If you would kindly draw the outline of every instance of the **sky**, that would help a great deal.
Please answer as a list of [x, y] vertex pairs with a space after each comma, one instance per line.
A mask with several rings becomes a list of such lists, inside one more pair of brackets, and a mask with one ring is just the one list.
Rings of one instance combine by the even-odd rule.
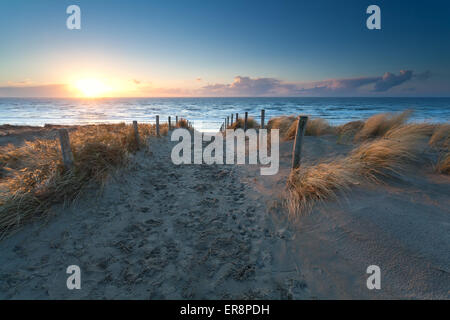
[[[214, 96], [450, 96], [450, 2], [442, 0], [414, 1], [390, 0], [343, 0], [289, 1], [239, 0], [216, 1], [206, 0], [124, 0], [0, 0], [0, 97], [24, 97], [131, 96], [135, 97]], [[366, 26], [367, 6], [377, 4], [381, 10], [381, 30], [369, 30]], [[66, 8], [71, 5], [78, 5], [81, 10], [81, 30], [68, 30]]]

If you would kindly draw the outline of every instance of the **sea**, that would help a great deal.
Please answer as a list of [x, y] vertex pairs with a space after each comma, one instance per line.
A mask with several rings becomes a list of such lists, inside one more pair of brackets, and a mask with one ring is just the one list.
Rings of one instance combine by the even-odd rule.
[[46, 124], [83, 124], [116, 123], [122, 122], [130, 123], [134, 120], [145, 123], [155, 123], [156, 115], [160, 115], [160, 123], [167, 122], [170, 115], [173, 122], [176, 116], [190, 120], [197, 131], [210, 132], [218, 131], [225, 118], [238, 113], [239, 117], [243, 117], [245, 112], [259, 122], [262, 108], [264, 109], [266, 122], [271, 118], [281, 115], [307, 115], [326, 119], [332, 124], [340, 124], [350, 121], [369, 118], [373, 114], [388, 112], [399, 112], [409, 109], [414, 111], [410, 121], [448, 122], [450, 118], [450, 98], [297, 98], [253, 98], [112, 98], [90, 99], [30, 98], [0, 98], [0, 124], [25, 125], [42, 126]]

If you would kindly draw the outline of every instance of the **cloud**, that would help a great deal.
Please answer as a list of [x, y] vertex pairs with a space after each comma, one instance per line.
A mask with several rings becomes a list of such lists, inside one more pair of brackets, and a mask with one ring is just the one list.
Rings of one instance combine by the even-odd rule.
[[422, 81], [428, 80], [432, 75], [433, 74], [429, 71], [427, 71], [417, 74], [415, 74], [414, 77]]
[[315, 82], [304, 83], [299, 86], [299, 93], [302, 95], [306, 95], [310, 94], [315, 95], [340, 94], [346, 94], [350, 92], [354, 92], [358, 89], [362, 87], [367, 85], [372, 84], [377, 81], [380, 77], [361, 77], [359, 78], [337, 79], [331, 79]]
[[239, 76], [235, 77], [234, 81], [229, 84], [223, 84], [217, 83], [204, 86], [198, 90], [198, 95], [223, 96], [327, 96], [366, 95], [388, 92], [389, 90], [413, 79], [424, 80], [431, 76], [431, 72], [425, 72], [420, 74], [416, 74], [410, 70], [401, 70], [398, 75], [388, 72], [381, 76], [372, 76], [353, 78], [341, 78], [310, 82], [296, 83], [285, 82], [275, 78], [254, 78]]
[[368, 94], [373, 93], [379, 93], [386, 92], [393, 88], [398, 86], [412, 79], [414, 74], [412, 70], [401, 70], [398, 75], [388, 72], [387, 72], [382, 76], [353, 78], [333, 79], [303, 84], [303, 88], [299, 89], [302, 94], [334, 95], [360, 94], [364, 93]]
[[409, 80], [413, 77], [413, 71], [409, 70], [401, 70], [398, 76], [389, 72], [386, 72], [381, 79], [379, 79], [375, 82], [374, 91], [377, 92], [384, 92]]
[[202, 87], [198, 92], [203, 95], [230, 96], [277, 96], [290, 93], [296, 91], [296, 86], [292, 84], [286, 83], [274, 78], [257, 78], [253, 79], [249, 77], [236, 76], [231, 84], [212, 84]]

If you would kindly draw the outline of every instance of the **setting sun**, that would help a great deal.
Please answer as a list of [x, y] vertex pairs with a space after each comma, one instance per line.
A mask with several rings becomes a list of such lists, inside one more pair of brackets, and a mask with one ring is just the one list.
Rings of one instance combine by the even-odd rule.
[[101, 97], [106, 95], [107, 93], [111, 91], [111, 88], [106, 85], [105, 83], [98, 79], [92, 78], [88, 79], [81, 79], [77, 81], [76, 81], [74, 86], [79, 92], [82, 96], [89, 98]]

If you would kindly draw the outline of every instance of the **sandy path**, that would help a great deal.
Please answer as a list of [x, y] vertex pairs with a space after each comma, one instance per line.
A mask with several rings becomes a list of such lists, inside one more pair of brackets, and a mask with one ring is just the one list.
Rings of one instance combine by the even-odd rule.
[[[0, 299], [32, 298], [45, 299], [95, 298], [172, 299], [257, 298], [279, 299], [308, 297], [308, 291], [299, 269], [274, 268], [272, 248], [274, 234], [267, 226], [266, 204], [248, 197], [249, 187], [239, 179], [239, 166], [173, 165], [170, 159], [171, 144], [163, 138], [151, 140], [152, 154], [139, 153], [129, 169], [117, 174], [114, 181], [108, 183], [102, 195], [98, 197], [94, 191], [77, 204], [66, 209], [55, 208], [55, 217], [44, 227], [41, 223], [28, 226], [23, 230], [0, 243], [1, 258]], [[66, 267], [73, 264], [78, 265], [82, 273], [82, 289], [70, 291], [66, 288]]]

